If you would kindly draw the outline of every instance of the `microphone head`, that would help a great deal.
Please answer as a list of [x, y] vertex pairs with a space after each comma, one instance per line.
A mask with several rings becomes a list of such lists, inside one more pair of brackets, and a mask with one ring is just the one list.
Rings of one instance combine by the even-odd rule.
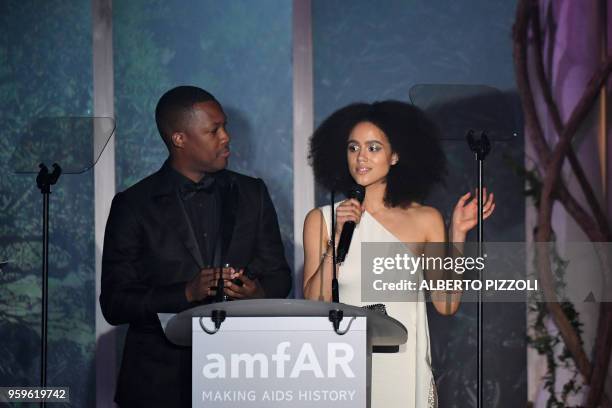
[[361, 185], [357, 184], [356, 184], [352, 187], [351, 187], [347, 194], [348, 198], [351, 199], [356, 199], [361, 203], [363, 203], [365, 196], [365, 187]]

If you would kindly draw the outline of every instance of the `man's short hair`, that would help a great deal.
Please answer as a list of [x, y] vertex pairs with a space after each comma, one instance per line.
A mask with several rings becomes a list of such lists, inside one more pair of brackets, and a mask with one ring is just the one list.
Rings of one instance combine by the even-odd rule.
[[193, 86], [178, 86], [166, 92], [158, 101], [155, 111], [155, 118], [158, 130], [166, 146], [170, 149], [171, 145], [171, 137], [174, 132], [182, 131], [189, 120], [192, 113], [193, 106], [198, 103], [212, 101], [219, 103], [212, 94], [200, 88]]

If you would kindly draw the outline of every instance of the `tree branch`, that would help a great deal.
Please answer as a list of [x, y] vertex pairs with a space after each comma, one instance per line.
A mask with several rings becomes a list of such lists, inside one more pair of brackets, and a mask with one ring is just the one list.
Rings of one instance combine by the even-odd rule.
[[[529, 76], [527, 64], [527, 51], [528, 47], [527, 40], [528, 26], [532, 10], [529, 0], [521, 0], [518, 5], [515, 23], [513, 31], [514, 41], [514, 57], [517, 83], [524, 109], [526, 127], [540, 161], [546, 165], [549, 161], [550, 151], [544, 137], [538, 117], [533, 95], [529, 80]], [[581, 374], [588, 380], [590, 373], [590, 363], [581, 345], [573, 328], [556, 300], [549, 258], [546, 252], [539, 251], [538, 262], [538, 270], [547, 303], [547, 307], [561, 334]], [[539, 220], [543, 219], [540, 214]]]
[[[521, 97], [525, 114], [525, 124], [539, 158], [545, 167], [546, 177], [538, 217], [538, 231], [535, 240], [543, 242], [550, 240], [552, 207], [555, 189], [557, 193], [556, 197], [560, 199], [568, 211], [578, 222], [592, 240], [602, 235], [597, 225], [572, 196], [559, 178], [563, 159], [569, 149], [571, 140], [580, 122], [592, 104], [592, 88], [598, 89], [606, 74], [606, 67], [597, 73], [573, 112], [567, 125], [559, 135], [561, 142], [556, 147], [552, 158], [540, 124], [530, 83], [527, 60], [528, 43], [527, 38], [529, 22], [537, 3], [524, 0], [520, 0], [517, 8], [516, 19], [513, 31], [514, 43], [514, 56], [517, 84]], [[567, 348], [570, 352], [579, 370], [588, 383], [591, 378], [591, 365], [582, 345], [580, 338], [565, 315], [557, 300], [555, 292], [549, 256], [547, 251], [538, 251], [537, 261], [539, 273], [547, 302], [547, 307], [559, 330]], [[605, 406], [610, 406], [610, 399], [605, 394], [603, 399]], [[555, 105], [550, 96], [550, 101]]]
[[[565, 127], [556, 104], [553, 98], [549, 82], [546, 77], [543, 61], [541, 32], [539, 7], [535, 4], [532, 11], [533, 15], [531, 19], [534, 44], [534, 53], [535, 59], [534, 63], [536, 75], [540, 84], [543, 97], [557, 134], [559, 137], [563, 132]], [[586, 199], [597, 222], [599, 229], [604, 232], [605, 237], [604, 241], [610, 241], [611, 236], [607, 218], [601, 207], [597, 198], [580, 164], [571, 145], [567, 153], [570, 165], [576, 177]]]
[[[539, 227], [536, 236], [536, 241], [545, 242], [550, 240], [552, 231], [551, 222], [554, 189], [561, 180], [561, 171], [564, 159], [571, 146], [571, 142], [581, 124], [588, 114], [612, 68], [612, 58], [608, 58], [606, 62], [594, 75], [573, 111], [567, 124], [561, 133], [558, 142], [553, 151], [547, 167], [542, 190], [539, 213]], [[599, 402], [603, 388], [603, 383], [609, 362], [612, 341], [609, 337], [612, 333], [610, 329], [600, 324], [606, 324], [610, 318], [608, 305], [601, 304], [597, 339], [598, 344], [597, 355], [593, 368], [585, 366], [589, 359], [582, 355], [584, 351], [580, 345], [578, 336], [575, 331], [567, 332], [567, 340], [577, 352], [580, 346], [577, 362], [582, 366], [581, 371], [588, 372], [588, 379], [591, 386], [588, 407], [595, 407]], [[607, 238], [600, 228], [582, 225], [589, 236], [596, 235], [602, 236], [603, 240]], [[545, 253], [537, 258], [542, 271], [550, 272], [550, 264]], [[568, 320], [557, 322], [566, 326]], [[605, 363], [605, 367], [600, 366]]]

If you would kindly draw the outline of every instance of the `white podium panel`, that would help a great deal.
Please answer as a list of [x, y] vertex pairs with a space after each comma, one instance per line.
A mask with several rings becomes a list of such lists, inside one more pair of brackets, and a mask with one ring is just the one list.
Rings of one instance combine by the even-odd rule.
[[215, 327], [209, 317], [192, 317], [192, 403], [193, 407], [298, 408], [316, 407], [337, 408], [365, 408], [367, 404], [367, 317], [344, 317], [339, 328], [344, 331], [350, 325], [346, 334], [340, 335], [335, 333], [328, 318], [324, 317], [227, 317], [216, 334], [208, 334], [202, 329], [201, 323], [210, 331]]

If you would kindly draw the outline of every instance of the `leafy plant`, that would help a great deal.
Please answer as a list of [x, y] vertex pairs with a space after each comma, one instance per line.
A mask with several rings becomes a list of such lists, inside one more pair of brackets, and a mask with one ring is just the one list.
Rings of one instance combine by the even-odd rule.
[[[546, 408], [562, 408], [569, 407], [568, 402], [569, 397], [578, 394], [582, 388], [579, 378], [580, 374], [573, 361], [571, 355], [558, 331], [550, 331], [547, 323], [550, 317], [542, 292], [538, 291], [530, 295], [528, 308], [532, 315], [527, 339], [528, 345], [535, 349], [539, 354], [545, 356], [547, 364], [547, 371], [543, 378], [544, 388], [549, 394]], [[542, 187], [541, 176], [536, 168], [528, 169], [505, 156], [505, 160], [525, 182], [526, 186], [524, 195], [530, 198], [535, 208], [539, 208], [539, 201]], [[565, 277], [569, 261], [562, 258], [557, 249], [554, 233], [549, 253], [555, 281], [555, 291], [563, 298], [564, 289], [566, 288]], [[579, 315], [574, 306], [569, 300], [559, 302], [565, 315], [582, 340], [582, 324], [579, 319]], [[571, 377], [563, 386], [560, 395], [556, 389], [558, 368], [563, 368], [571, 372]], [[563, 350], [559, 353], [555, 352], [560, 344]], [[538, 268], [534, 258], [534, 269]]]

